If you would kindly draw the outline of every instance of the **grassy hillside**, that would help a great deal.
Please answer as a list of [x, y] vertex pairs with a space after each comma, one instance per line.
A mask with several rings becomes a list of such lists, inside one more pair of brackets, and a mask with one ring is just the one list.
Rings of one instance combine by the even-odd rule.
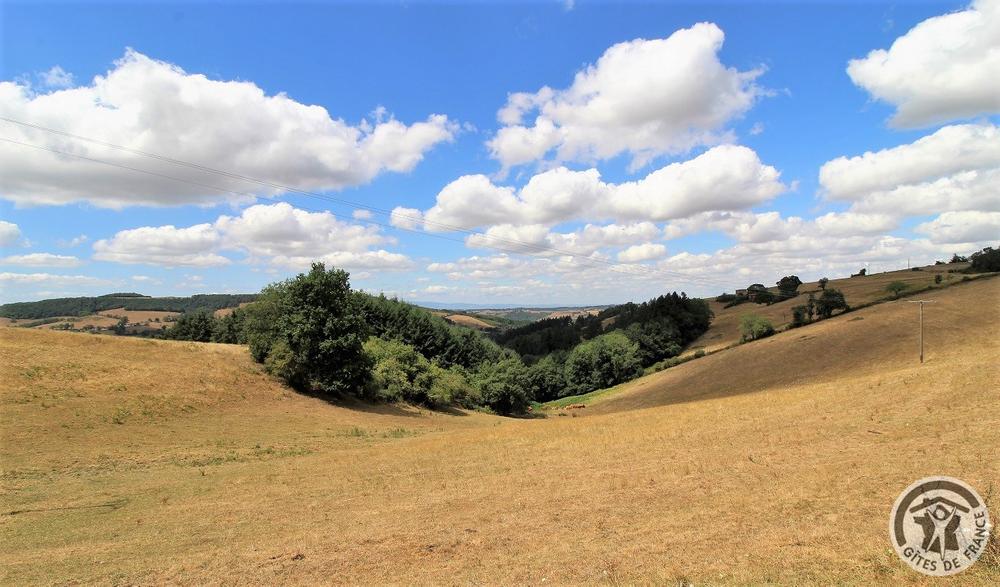
[[[772, 337], [700, 358], [621, 386], [616, 394], [602, 394], [603, 402], [595, 406], [595, 411], [609, 412], [801, 385], [848, 379], [859, 379], [913, 366], [918, 366], [918, 308], [904, 299], [876, 305], [778, 334]], [[936, 300], [924, 309], [925, 368], [953, 365], [976, 371], [984, 370], [977, 367], [993, 351], [1000, 350], [1000, 278], [988, 278], [955, 285], [946, 289], [925, 293], [920, 298]]]
[[[786, 326], [792, 321], [792, 307], [806, 303], [809, 293], [813, 292], [818, 296], [821, 291], [817, 282], [806, 282], [798, 288], [799, 296], [769, 306], [761, 304], [745, 303], [729, 308], [713, 299], [708, 300], [715, 316], [709, 330], [688, 346], [688, 353], [701, 349], [711, 352], [740, 342], [740, 319], [745, 314], [752, 313], [767, 318], [777, 329]], [[924, 266], [920, 271], [904, 270], [882, 273], [860, 277], [831, 279], [826, 287], [843, 291], [848, 304], [854, 307], [872, 303], [891, 296], [885, 289], [891, 282], [900, 281], [906, 284], [911, 291], [928, 287], [945, 287], [961, 281], [966, 275], [956, 272], [968, 267], [968, 263]], [[942, 275], [942, 283], [937, 286], [934, 282], [935, 275]], [[770, 291], [777, 293], [777, 287], [771, 287]]]
[[[918, 477], [935, 474], [957, 475], [989, 496], [994, 517], [1000, 515], [1000, 400], [999, 279], [972, 282], [933, 294], [938, 303], [926, 310], [927, 363], [915, 363], [915, 307], [901, 302], [877, 306], [684, 364], [638, 381], [596, 406], [544, 419], [503, 419], [476, 413], [443, 414], [398, 407], [340, 406], [291, 393], [264, 376], [240, 347], [121, 338], [17, 329], [0, 329], [0, 406], [4, 548], [0, 556], [0, 583], [509, 583], [929, 584], [895, 557], [886, 538], [887, 515], [898, 492]], [[947, 583], [990, 586], [1000, 581], [1000, 550], [995, 548], [974, 568]]]

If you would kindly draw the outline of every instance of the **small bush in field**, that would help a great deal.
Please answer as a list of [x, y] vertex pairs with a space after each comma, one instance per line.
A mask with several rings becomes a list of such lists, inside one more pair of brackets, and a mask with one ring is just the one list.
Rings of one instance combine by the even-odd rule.
[[754, 314], [746, 314], [741, 319], [741, 341], [746, 342], [761, 339], [772, 335], [776, 332], [771, 322], [764, 318]]

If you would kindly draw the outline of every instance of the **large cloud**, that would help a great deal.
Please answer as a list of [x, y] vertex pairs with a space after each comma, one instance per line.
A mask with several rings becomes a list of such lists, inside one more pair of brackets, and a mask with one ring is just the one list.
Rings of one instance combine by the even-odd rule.
[[913, 231], [927, 235], [933, 243], [940, 244], [965, 243], [994, 240], [1000, 240], [1000, 212], [945, 212], [933, 220], [919, 225]]
[[[717, 56], [724, 40], [724, 32], [713, 23], [702, 23], [677, 31], [665, 39], [640, 39], [613, 45], [593, 64], [578, 72], [569, 88], [561, 90], [544, 87], [536, 92], [511, 94], [497, 116], [503, 126], [488, 144], [493, 156], [506, 168], [542, 159], [552, 150], [556, 161], [590, 161], [609, 158], [622, 153], [631, 154], [634, 168], [661, 154], [685, 152], [696, 146], [719, 143], [729, 135], [724, 129], [727, 123], [746, 112], [763, 92], [754, 82], [763, 70], [738, 71], [721, 63]], [[533, 121], [525, 123], [525, 117], [534, 114]]]
[[336, 266], [356, 269], [363, 268], [402, 269], [410, 266], [410, 261], [405, 255], [372, 248], [392, 241], [375, 227], [358, 225], [339, 220], [330, 212], [312, 212], [295, 208], [284, 202], [268, 205], [256, 205], [243, 210], [239, 216], [222, 215], [214, 222], [179, 228], [173, 226], [145, 227], [120, 231], [111, 238], [94, 242], [94, 259], [121, 263], [169, 266], [210, 267], [230, 264], [232, 260], [220, 253], [233, 252], [247, 254], [250, 262], [297, 269], [306, 268], [313, 261], [323, 261]]
[[962, 172], [995, 169], [1000, 167], [1000, 128], [986, 123], [947, 126], [912, 143], [852, 157], [840, 157], [824, 164], [820, 170], [819, 177], [821, 185], [831, 199], [844, 200], [857, 200], [875, 192], [891, 190], [904, 185], [916, 185], [955, 175]]
[[711, 149], [692, 160], [670, 164], [637, 181], [618, 184], [602, 182], [598, 170], [572, 171], [561, 167], [535, 175], [518, 191], [510, 187], [498, 186], [482, 175], [463, 176], [446, 186], [438, 195], [435, 206], [424, 213], [425, 229], [435, 231], [447, 231], [455, 227], [470, 228], [501, 224], [523, 225], [540, 224], [551, 225], [573, 220], [660, 221], [685, 217], [705, 211], [745, 209], [769, 200], [787, 189], [780, 181], [780, 173], [773, 167], [763, 164], [752, 150], [742, 146], [722, 145]]
[[485, 248], [547, 256], [570, 254], [588, 256], [602, 249], [640, 243], [658, 238], [662, 232], [651, 221], [624, 225], [612, 224], [600, 226], [589, 224], [578, 230], [566, 233], [554, 232], [545, 224], [518, 225], [504, 224], [492, 226], [483, 233], [471, 235], [466, 239], [466, 245], [471, 248]]
[[[0, 112], [3, 116], [71, 133], [298, 188], [312, 190], [336, 189], [366, 183], [383, 171], [407, 172], [413, 168], [433, 145], [452, 139], [457, 126], [440, 114], [408, 126], [379, 112], [373, 121], [366, 120], [355, 126], [332, 116], [321, 106], [300, 104], [284, 94], [269, 95], [251, 82], [213, 80], [129, 50], [106, 75], [96, 77], [90, 85], [37, 94], [28, 86], [13, 82], [0, 82]], [[0, 195], [21, 205], [63, 204], [83, 200], [102, 207], [212, 203], [237, 197], [224, 191], [275, 193], [257, 185], [7, 123], [1, 123], [8, 138], [181, 178], [210, 187], [188, 184], [7, 143], [0, 143], [0, 163], [5, 171], [0, 178]]]
[[[912, 143], [852, 157], [840, 157], [823, 165], [818, 176], [827, 199], [851, 202], [850, 212], [856, 214], [861, 226], [880, 225], [886, 217], [899, 218], [942, 214], [950, 212], [1000, 212], [1000, 199], [996, 196], [1000, 183], [1000, 127], [984, 124], [947, 126]], [[949, 233], [955, 234], [958, 222], [972, 222], [973, 213], [953, 216], [947, 225]], [[946, 226], [932, 223], [925, 226], [925, 232]], [[979, 233], [978, 224], [972, 223], [969, 229], [970, 233]]]
[[214, 252], [222, 242], [222, 237], [213, 225], [205, 223], [183, 228], [178, 228], [172, 225], [153, 227], [141, 227], [118, 232], [110, 239], [94, 242], [94, 259], [119, 263], [159, 265], [174, 267], [178, 266], [207, 267], [226, 265], [230, 263], [229, 259]]
[[1000, 92], [996, 89], [1000, 74], [1000, 0], [977, 0], [966, 10], [932, 18], [920, 23], [894, 42], [890, 48], [872, 51], [867, 57], [850, 61], [847, 71], [853, 82], [868, 91], [877, 99], [898, 107], [891, 123], [904, 127], [915, 127], [975, 116], [1000, 112]]

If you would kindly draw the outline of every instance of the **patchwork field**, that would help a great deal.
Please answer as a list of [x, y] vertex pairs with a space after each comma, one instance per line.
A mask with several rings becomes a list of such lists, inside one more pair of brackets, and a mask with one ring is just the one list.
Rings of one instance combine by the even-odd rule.
[[[927, 363], [916, 362], [916, 308], [904, 302], [883, 304], [689, 362], [628, 384], [587, 408], [522, 420], [465, 412], [437, 413], [405, 407], [334, 404], [288, 391], [263, 374], [241, 347], [15, 329], [0, 329], [0, 420], [3, 497], [0, 583], [227, 584], [271, 583], [522, 584], [932, 584], [899, 561], [887, 542], [887, 518], [895, 496], [914, 479], [938, 473], [961, 477], [988, 498], [994, 518], [1000, 517], [1000, 308], [1000, 279], [986, 279], [935, 292], [925, 315]], [[998, 541], [974, 569], [934, 584], [993, 585], [1000, 581], [1000, 551]]]

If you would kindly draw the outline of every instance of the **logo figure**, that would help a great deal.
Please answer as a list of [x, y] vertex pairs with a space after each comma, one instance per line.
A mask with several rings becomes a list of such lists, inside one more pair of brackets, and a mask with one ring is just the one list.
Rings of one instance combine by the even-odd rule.
[[975, 490], [960, 480], [949, 477], [937, 476], [920, 479], [902, 492], [895, 502], [890, 519], [890, 539], [898, 555], [914, 569], [927, 575], [944, 576], [959, 573], [974, 564], [986, 548], [992, 527], [985, 504]]

